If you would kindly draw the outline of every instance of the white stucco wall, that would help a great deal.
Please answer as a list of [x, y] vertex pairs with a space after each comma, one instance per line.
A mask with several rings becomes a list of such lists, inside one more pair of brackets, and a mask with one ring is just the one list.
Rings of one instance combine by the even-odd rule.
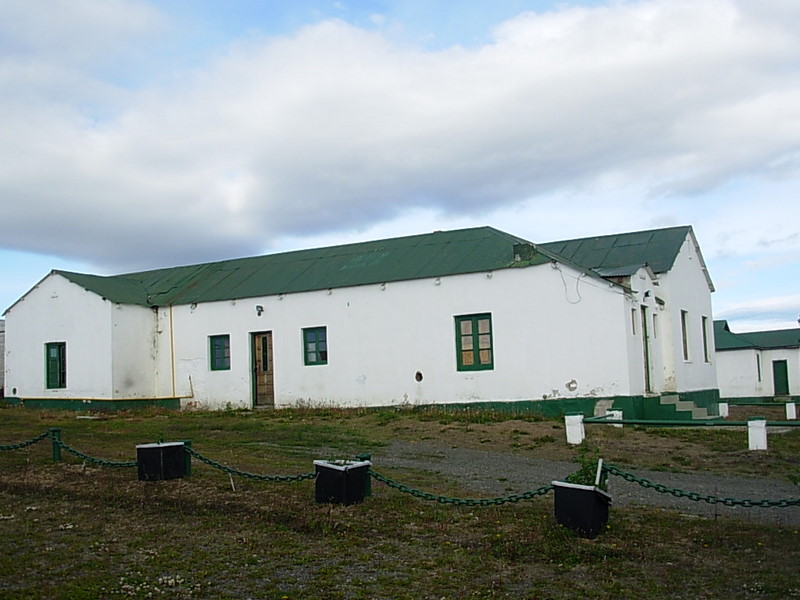
[[[693, 236], [689, 235], [684, 242], [671, 270], [659, 276], [658, 295], [665, 300], [661, 330], [664, 334], [664, 391], [691, 391], [717, 389], [717, 379], [715, 366], [711, 294]], [[682, 350], [681, 310], [687, 311], [687, 326], [689, 349], [689, 358], [685, 361]], [[706, 318], [706, 337], [710, 360], [706, 361], [704, 354], [702, 318]]]
[[157, 375], [161, 341], [157, 332], [157, 313], [151, 308], [133, 305], [114, 304], [110, 312], [112, 339], [112, 381], [114, 398], [137, 398], [146, 399], [158, 397]]
[[[35, 398], [112, 398], [112, 365], [110, 344], [112, 304], [74, 284], [58, 274], [50, 274], [6, 312], [6, 395]], [[51, 389], [46, 388], [45, 355], [45, 344], [51, 342], [66, 342], [67, 379], [65, 388]]]
[[[348, 405], [375, 405], [588, 396], [629, 395], [625, 299], [619, 288], [583, 275], [562, 265], [557, 269], [547, 265], [433, 279], [204, 304], [173, 307], [176, 375], [179, 387], [191, 377], [197, 403], [208, 406], [251, 406], [250, 332], [273, 331], [276, 406], [302, 401]], [[491, 312], [495, 365], [492, 371], [458, 372], [456, 366], [454, 316]], [[304, 366], [302, 351], [302, 328], [327, 326], [329, 357], [327, 365]], [[211, 372], [209, 368], [208, 336], [229, 333], [231, 341], [231, 370]], [[259, 318], [255, 305], [265, 307]], [[422, 373], [422, 382], [414, 380], [417, 372]]]
[[[771, 384], [767, 382], [771, 377], [771, 370], [768, 374], [764, 367], [771, 369], [771, 365], [765, 365], [761, 350], [749, 349], [720, 351], [716, 353], [716, 362], [718, 383], [721, 397], [728, 398], [762, 397], [768, 395], [767, 384], [771, 390]], [[761, 379], [759, 382], [757, 358], [761, 359]]]
[[[651, 271], [641, 267], [630, 279], [628, 284], [633, 292], [626, 296], [628, 316], [627, 324], [628, 366], [631, 385], [631, 393], [635, 395], [644, 395], [664, 392], [664, 349], [668, 347], [664, 333], [665, 308], [656, 301], [656, 297], [661, 295], [661, 290]], [[650, 382], [650, 391], [646, 389], [644, 344], [648, 343], [648, 351]], [[643, 311], [646, 322], [646, 342], [643, 320]]]
[[0, 319], [0, 390], [4, 389], [5, 375], [5, 321], [2, 319]]

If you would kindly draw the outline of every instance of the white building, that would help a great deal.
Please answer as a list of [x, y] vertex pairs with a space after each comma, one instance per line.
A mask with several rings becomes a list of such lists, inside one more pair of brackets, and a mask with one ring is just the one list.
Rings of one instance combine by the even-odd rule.
[[5, 364], [5, 321], [0, 318], [0, 397], [4, 397]]
[[787, 401], [800, 399], [800, 328], [768, 331], [752, 332], [737, 334], [730, 331], [727, 321], [715, 321], [715, 339], [720, 395], [725, 399], [732, 401], [759, 401], [770, 400]]
[[710, 331], [712, 285], [690, 226], [535, 245], [489, 226], [106, 277], [57, 271], [51, 272], [5, 312], [7, 324], [6, 393], [28, 404], [92, 408], [125, 407], [148, 403], [215, 408], [284, 407], [301, 402], [355, 406], [519, 401], [547, 413], [578, 409], [588, 414], [615, 406], [634, 416], [675, 416], [675, 410], [704, 407], [715, 413], [718, 396]]

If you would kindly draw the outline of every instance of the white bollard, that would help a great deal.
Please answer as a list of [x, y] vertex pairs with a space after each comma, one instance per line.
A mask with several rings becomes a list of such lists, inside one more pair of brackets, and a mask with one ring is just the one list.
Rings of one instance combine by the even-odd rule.
[[720, 402], [718, 403], [719, 411], [719, 416], [723, 418], [727, 418], [729, 415], [729, 404], [726, 402]]
[[[609, 421], [623, 421], [623, 410], [607, 410], [606, 415]], [[624, 427], [622, 423], [618, 424], [614, 424], [613, 427], [620, 428]]]
[[750, 450], [767, 450], [767, 439], [766, 420], [762, 418], [754, 418], [749, 420], [748, 421], [748, 441]]
[[565, 421], [567, 440], [569, 444], [580, 445], [585, 437], [585, 433], [582, 414], [576, 415], [565, 415]]
[[797, 420], [796, 407], [796, 403], [786, 403], [786, 420]]

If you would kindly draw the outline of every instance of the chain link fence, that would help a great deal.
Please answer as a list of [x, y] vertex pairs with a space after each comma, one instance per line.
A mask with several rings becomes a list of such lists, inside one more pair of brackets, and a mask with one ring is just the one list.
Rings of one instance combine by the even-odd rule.
[[646, 478], [640, 478], [613, 465], [604, 465], [604, 469], [611, 475], [617, 476], [629, 482], [635, 483], [645, 488], [664, 494], [668, 494], [678, 498], [686, 498], [693, 501], [711, 504], [719, 504], [730, 507], [761, 508], [785, 508], [793, 506], [800, 506], [800, 498], [775, 500], [767, 500], [737, 499], [726, 497], [721, 497], [682, 490], [678, 488], [672, 488], [652, 481]]
[[507, 503], [514, 503], [524, 500], [529, 500], [547, 493], [553, 489], [552, 485], [543, 486], [537, 489], [518, 494], [514, 494], [504, 497], [477, 499], [469, 499], [436, 495], [418, 490], [389, 478], [374, 471], [370, 470], [369, 474], [375, 479], [401, 492], [409, 494], [420, 499], [437, 502], [443, 504], [449, 504], [461, 506], [498, 506]]
[[[800, 506], [800, 498], [781, 499], [777, 500], [763, 499], [759, 500], [722, 497], [669, 487], [635, 475], [611, 464], [604, 464], [602, 468], [607, 473], [656, 492], [694, 501], [733, 507], [756, 508], [783, 508]], [[461, 498], [434, 494], [416, 489], [370, 469], [368, 473], [371, 477], [393, 489], [423, 500], [458, 506], [497, 506], [527, 500], [546, 495], [554, 488], [548, 484], [526, 492], [501, 497], [487, 498]], [[60, 439], [60, 428], [52, 428], [30, 439], [19, 443], [0, 445], [0, 451], [23, 449], [49, 438], [53, 445], [53, 460], [57, 462], [60, 458], [60, 451], [64, 450], [82, 460], [102, 467], [123, 468], [136, 467], [138, 463], [134, 461], [113, 461], [90, 456], [70, 446]], [[185, 453], [211, 467], [227, 474], [251, 480], [267, 482], [296, 482], [315, 479], [317, 473], [311, 472], [295, 475], [264, 475], [256, 474], [224, 465], [199, 453], [188, 444], [183, 447]]]

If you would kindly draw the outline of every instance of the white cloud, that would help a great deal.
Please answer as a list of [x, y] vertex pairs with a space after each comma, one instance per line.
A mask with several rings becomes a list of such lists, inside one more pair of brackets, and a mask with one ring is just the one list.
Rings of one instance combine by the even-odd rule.
[[[492, 214], [512, 222], [516, 210], [579, 222], [568, 234], [538, 235], [537, 240], [579, 235], [602, 221], [613, 231], [696, 216], [708, 223], [727, 218], [732, 226], [713, 252], [734, 252], [762, 241], [796, 249], [797, 207], [777, 226], [765, 211], [760, 235], [750, 231], [752, 207], [736, 206], [748, 216], [733, 218], [714, 207], [704, 211], [682, 195], [714, 189], [743, 176], [797, 182], [800, 133], [800, 31], [795, 3], [759, 3], [759, 7], [727, 0], [633, 2], [522, 15], [497, 27], [492, 43], [477, 48], [422, 51], [333, 19], [278, 38], [248, 37], [202, 68], [175, 75], [171, 83], [124, 90], [108, 72], [108, 63], [134, 51], [138, 37], [166, 27], [161, 16], [140, 2], [63, 2], [50, 13], [16, 1], [8, 4], [17, 14], [13, 59], [0, 64], [0, 112], [12, 135], [0, 138], [0, 197], [5, 205], [6, 244], [15, 248], [63, 254], [125, 269], [249, 254], [300, 236], [369, 230], [408, 212], [450, 222]], [[625, 205], [612, 199], [621, 190], [636, 190], [641, 196]]]
[[11, 60], [35, 67], [39, 65], [97, 65], [138, 53], [137, 45], [142, 39], [164, 31], [166, 23], [158, 11], [145, 3], [133, 0], [44, 0], [33, 2], [29, 0], [4, 0], [0, 5], [0, 50], [6, 62]]
[[800, 323], [800, 295], [781, 296], [732, 304], [715, 313], [715, 319], [725, 319], [731, 321], [731, 328], [736, 334], [751, 331], [797, 328]]

